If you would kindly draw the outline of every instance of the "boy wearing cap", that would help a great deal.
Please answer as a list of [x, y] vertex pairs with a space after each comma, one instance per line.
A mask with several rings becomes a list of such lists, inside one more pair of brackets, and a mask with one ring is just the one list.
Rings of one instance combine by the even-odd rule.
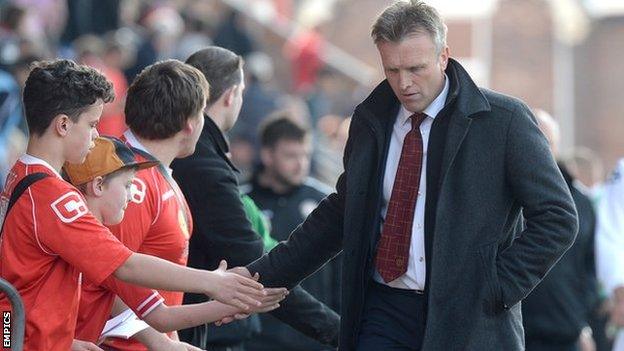
[[[137, 171], [157, 165], [157, 161], [135, 161], [136, 154], [120, 140], [112, 137], [98, 137], [95, 141], [95, 145], [82, 164], [74, 164], [66, 163], [63, 169], [70, 182], [79, 189], [85, 197], [87, 206], [96, 219], [106, 225], [115, 225], [122, 221], [129, 200], [132, 183]], [[162, 331], [170, 331], [216, 321], [231, 315], [247, 312], [264, 312], [276, 309], [283, 298], [282, 294], [263, 300], [263, 306], [253, 307], [251, 311], [242, 311], [215, 301], [206, 303], [171, 308], [163, 304], [163, 298], [155, 291], [134, 286], [129, 292], [123, 290], [125, 286], [108, 279], [103, 285], [112, 292], [126, 298], [125, 302], [130, 306], [139, 306], [133, 311], [152, 326]], [[93, 343], [97, 342], [104, 325], [110, 314], [110, 307], [96, 301], [86, 301], [81, 297], [81, 304], [87, 302], [94, 305], [88, 323], [79, 318], [88, 316], [79, 315], [74, 346], [90, 347], [98, 351]], [[148, 341], [169, 350], [178, 343], [166, 338], [162, 338], [148, 333]], [[182, 345], [193, 350], [197, 349], [189, 345]]]
[[[97, 136], [96, 128], [104, 103], [113, 100], [112, 85], [97, 71], [68, 60], [58, 60], [35, 64], [24, 87], [24, 105], [30, 136], [26, 154], [17, 161], [7, 177], [6, 186], [0, 198], [0, 215], [3, 225], [0, 247], [0, 276], [16, 288], [23, 300], [26, 314], [25, 350], [67, 351], [72, 343], [80, 293], [81, 273], [92, 281], [101, 282], [112, 275], [122, 280], [150, 287], [186, 291], [201, 291], [222, 301], [239, 304], [242, 300], [250, 304], [259, 303], [255, 298], [264, 295], [260, 284], [250, 279], [241, 280], [228, 273], [193, 270], [130, 251], [103, 227], [88, 209], [83, 198], [72, 185], [64, 181], [58, 173], [65, 162], [79, 163], [83, 161]], [[29, 186], [7, 212], [8, 203], [15, 187], [28, 175], [33, 173], [44, 173], [47, 177]], [[0, 309], [10, 312], [11, 306], [3, 293], [0, 297]]]

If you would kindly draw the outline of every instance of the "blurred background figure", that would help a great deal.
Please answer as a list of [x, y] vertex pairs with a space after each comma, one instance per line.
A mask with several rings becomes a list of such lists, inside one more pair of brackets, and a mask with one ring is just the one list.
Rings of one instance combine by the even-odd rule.
[[[558, 164], [569, 188], [578, 212], [579, 229], [575, 243], [564, 255], [543, 280], [523, 302], [522, 307], [527, 351], [595, 351], [596, 347], [589, 322], [592, 312], [598, 304], [599, 297], [595, 271], [594, 246], [596, 219], [591, 199], [575, 185], [575, 181], [564, 165]], [[561, 135], [558, 123], [544, 110], [534, 110], [539, 127], [548, 140], [555, 159], [559, 156]]]
[[598, 272], [607, 292], [612, 300], [612, 305], [610, 319], [608, 324], [607, 331], [611, 336], [616, 337], [613, 351], [624, 351], [624, 159], [622, 159], [605, 185], [599, 208], [597, 243]]
[[[261, 163], [254, 173], [250, 182], [242, 187], [242, 191], [248, 195], [264, 213], [270, 224], [271, 236], [279, 241], [286, 240], [290, 234], [308, 215], [332, 189], [309, 176], [310, 161], [312, 153], [311, 130], [301, 125], [287, 112], [277, 112], [271, 116], [262, 124], [260, 132], [261, 152]], [[326, 350], [329, 348], [304, 336], [270, 315], [265, 318], [261, 317], [262, 331], [258, 337], [248, 344], [248, 351], [282, 350], [287, 351]], [[340, 260], [335, 258], [301, 284], [307, 291], [336, 311], [339, 311], [340, 285]]]

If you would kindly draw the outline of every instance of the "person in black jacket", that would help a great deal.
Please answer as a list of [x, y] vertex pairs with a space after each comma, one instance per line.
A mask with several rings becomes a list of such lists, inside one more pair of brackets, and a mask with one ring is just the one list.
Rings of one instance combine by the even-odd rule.
[[[563, 165], [558, 164], [569, 188], [578, 212], [579, 229], [575, 243], [562, 257], [543, 280], [525, 300], [522, 306], [523, 318], [526, 336], [526, 351], [552, 351], [595, 350], [589, 322], [592, 311], [599, 301], [594, 254], [594, 242], [596, 223], [596, 217], [591, 200], [576, 186], [573, 178]], [[540, 129], [548, 139], [554, 156], [558, 157], [558, 146], [560, 137], [558, 124], [547, 112], [538, 110], [536, 115]]]
[[[272, 237], [279, 241], [286, 240], [288, 236], [331, 191], [329, 187], [319, 181], [309, 177], [310, 159], [312, 148], [309, 129], [295, 122], [294, 117], [287, 112], [277, 112], [266, 120], [261, 127], [260, 136], [261, 148], [260, 153], [261, 165], [249, 184], [242, 186], [241, 191], [249, 195], [266, 216], [270, 223]], [[307, 351], [326, 350], [327, 348], [297, 333], [271, 316], [261, 316], [262, 333], [248, 345], [248, 351]], [[330, 306], [335, 311], [339, 310], [340, 288], [340, 261], [336, 258], [302, 282], [301, 286], [317, 298]]]
[[[210, 96], [207, 103], [205, 124], [194, 154], [184, 159], [178, 159], [172, 163], [173, 176], [179, 184], [190, 206], [195, 225], [190, 242], [188, 266], [193, 267], [217, 267], [221, 259], [225, 259], [233, 267], [245, 265], [260, 257], [263, 252], [263, 240], [253, 230], [246, 216], [240, 197], [236, 174], [237, 170], [228, 157], [228, 145], [223, 133], [231, 129], [236, 121], [242, 104], [242, 93], [244, 89], [242, 58], [228, 50], [213, 46], [194, 53], [186, 62], [203, 72], [210, 85]], [[279, 309], [274, 311], [273, 315], [308, 336], [324, 344], [336, 346], [339, 332], [339, 316], [328, 307], [315, 299], [303, 289], [295, 287]], [[205, 326], [179, 332], [181, 339], [194, 345], [212, 350], [244, 350], [244, 342], [259, 331], [258, 319], [251, 318], [219, 327]], [[204, 301], [203, 297], [187, 293], [185, 303]]]

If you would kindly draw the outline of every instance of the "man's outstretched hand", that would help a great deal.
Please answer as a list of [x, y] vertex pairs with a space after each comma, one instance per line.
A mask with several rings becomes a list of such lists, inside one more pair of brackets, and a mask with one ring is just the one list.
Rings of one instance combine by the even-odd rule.
[[245, 312], [257, 307], [262, 306], [262, 300], [267, 294], [263, 286], [256, 279], [254, 280], [251, 276], [247, 277], [236, 272], [227, 271], [227, 262], [223, 259], [217, 269], [209, 272], [208, 286], [208, 291], [206, 291], [206, 295], [220, 302], [237, 308]]
[[[238, 320], [246, 318], [253, 313], [263, 313], [271, 311], [279, 307], [279, 303], [287, 296], [289, 292], [286, 288], [264, 288], [265, 295], [261, 299], [261, 304], [250, 309], [224, 318], [221, 320], [214, 323], [218, 326], [229, 323], [235, 320]], [[234, 273], [246, 278], [252, 279], [255, 281], [259, 281], [259, 274], [257, 273], [252, 276], [248, 269], [244, 267], [235, 267], [227, 271], [230, 273]]]

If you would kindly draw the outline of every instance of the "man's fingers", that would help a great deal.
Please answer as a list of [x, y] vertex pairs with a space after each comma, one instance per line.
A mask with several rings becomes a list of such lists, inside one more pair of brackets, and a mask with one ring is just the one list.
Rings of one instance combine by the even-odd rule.
[[238, 294], [234, 297], [249, 307], [261, 306], [262, 302], [260, 301], [262, 297], [257, 299], [247, 294], [241, 293], [236, 293]]
[[218, 270], [223, 270], [223, 271], [227, 270], [227, 261], [225, 260], [221, 260], [219, 264]]

